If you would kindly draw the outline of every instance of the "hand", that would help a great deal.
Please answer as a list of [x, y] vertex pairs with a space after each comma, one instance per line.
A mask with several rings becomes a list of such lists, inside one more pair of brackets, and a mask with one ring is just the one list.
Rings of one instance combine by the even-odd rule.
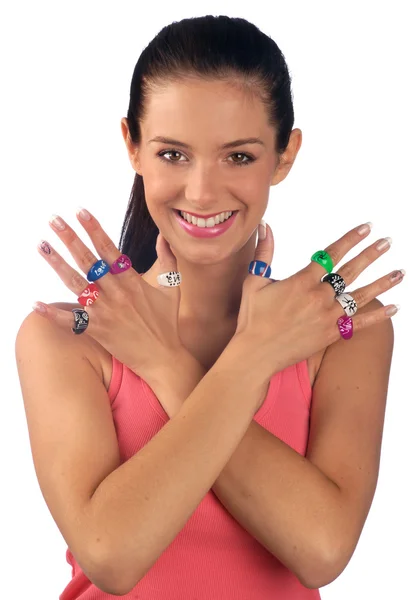
[[[249, 348], [260, 348], [269, 363], [268, 368], [271, 375], [291, 365], [304, 360], [340, 339], [337, 319], [346, 313], [336, 299], [334, 289], [329, 283], [320, 281], [327, 270], [316, 262], [311, 261], [309, 265], [287, 279], [277, 281], [249, 274], [244, 282], [237, 328], [235, 334], [248, 341]], [[389, 246], [382, 251], [376, 250], [376, 242], [340, 268], [335, 268], [346, 253], [367, 236], [369, 231], [360, 236], [355, 227], [325, 249], [331, 257], [334, 265], [333, 272], [338, 272], [343, 278], [347, 287], [373, 262], [388, 250]], [[402, 279], [391, 281], [389, 274], [368, 285], [353, 292], [349, 292], [360, 308], [367, 304], [378, 295], [383, 293], [399, 283]], [[353, 317], [353, 336], [359, 330], [389, 318], [384, 312], [389, 306], [383, 306], [378, 309], [364, 312]], [[267, 225], [267, 235], [265, 240], [259, 242], [256, 249], [255, 260], [261, 260], [270, 265], [273, 258], [274, 244], [272, 230]]]
[[[120, 361], [137, 374], [147, 379], [170, 360], [179, 352], [184, 353], [186, 350], [181, 343], [178, 333], [178, 317], [180, 298], [179, 286], [153, 288], [134, 269], [130, 269], [114, 275], [109, 272], [94, 282], [100, 290], [99, 298], [90, 306], [83, 307], [89, 315], [89, 324], [83, 335], [89, 335]], [[89, 283], [86, 279], [66, 263], [53, 248], [49, 254], [42, 251], [42, 247], [51, 246], [44, 242], [38, 249], [40, 253], [47, 261], [68, 288], [78, 297]], [[98, 259], [66, 223], [62, 232], [49, 223], [60, 239], [68, 249], [80, 269], [86, 274]], [[78, 215], [79, 222], [84, 227], [100, 257], [110, 265], [122, 254], [102, 229], [98, 221], [93, 216], [87, 222]], [[160, 233], [156, 243], [156, 249], [162, 272], [177, 270], [177, 261], [167, 242]], [[44, 315], [62, 327], [71, 329], [74, 325], [73, 313], [46, 304], [47, 310]]]

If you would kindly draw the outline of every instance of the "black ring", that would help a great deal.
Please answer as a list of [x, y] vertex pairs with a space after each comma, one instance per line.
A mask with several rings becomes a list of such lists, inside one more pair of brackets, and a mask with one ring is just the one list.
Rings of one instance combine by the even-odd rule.
[[89, 316], [87, 312], [83, 309], [72, 309], [74, 320], [75, 327], [71, 329], [74, 334], [80, 334], [84, 332], [87, 328], [89, 321]]
[[327, 273], [321, 278], [321, 282], [328, 282], [333, 288], [336, 296], [337, 295], [344, 293], [346, 285], [344, 279], [337, 273]]

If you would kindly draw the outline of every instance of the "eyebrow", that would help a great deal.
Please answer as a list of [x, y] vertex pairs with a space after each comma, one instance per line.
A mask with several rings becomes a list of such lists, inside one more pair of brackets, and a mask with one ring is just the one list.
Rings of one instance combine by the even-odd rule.
[[[252, 138], [247, 138], [235, 140], [231, 142], [224, 144], [219, 148], [220, 150], [240, 146], [246, 144], [259, 144], [265, 146], [264, 142], [260, 139], [255, 137], [250, 137]], [[149, 139], [148, 145], [152, 142], [158, 142], [175, 145], [191, 150], [193, 150], [193, 147], [183, 142], [174, 139], [161, 136], [157, 136], [150, 140]]]

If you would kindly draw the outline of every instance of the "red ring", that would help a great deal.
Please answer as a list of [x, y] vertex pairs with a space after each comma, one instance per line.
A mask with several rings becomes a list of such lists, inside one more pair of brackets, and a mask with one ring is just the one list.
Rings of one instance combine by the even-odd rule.
[[78, 301], [81, 305], [85, 306], [89, 306], [93, 304], [97, 300], [99, 296], [99, 289], [97, 285], [91, 282], [83, 291], [79, 297], [78, 296]]

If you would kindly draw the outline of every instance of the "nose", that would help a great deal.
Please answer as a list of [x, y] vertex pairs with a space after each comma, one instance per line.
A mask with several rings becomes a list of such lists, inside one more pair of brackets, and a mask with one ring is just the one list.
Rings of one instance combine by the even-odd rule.
[[201, 164], [190, 170], [185, 187], [185, 198], [187, 205], [191, 207], [191, 210], [200, 214], [209, 214], [216, 211], [216, 205], [220, 205], [219, 199], [220, 195], [220, 185], [218, 177], [214, 176], [214, 170], [208, 165]]

